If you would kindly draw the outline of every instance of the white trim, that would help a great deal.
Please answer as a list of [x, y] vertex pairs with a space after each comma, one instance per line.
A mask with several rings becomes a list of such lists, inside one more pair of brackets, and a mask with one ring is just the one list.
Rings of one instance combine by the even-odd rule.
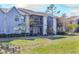
[[57, 32], [57, 22], [56, 18], [53, 17], [53, 32], [56, 36]]
[[30, 23], [29, 25], [30, 16], [28, 15], [26, 15], [25, 24], [26, 22], [26, 33], [30, 33]]
[[47, 33], [47, 16], [43, 16], [43, 35], [46, 35]]

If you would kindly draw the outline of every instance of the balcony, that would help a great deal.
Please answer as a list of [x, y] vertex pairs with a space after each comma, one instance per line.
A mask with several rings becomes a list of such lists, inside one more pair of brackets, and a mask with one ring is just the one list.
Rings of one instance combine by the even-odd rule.
[[32, 26], [42, 26], [43, 25], [42, 22], [34, 21], [29, 24]]

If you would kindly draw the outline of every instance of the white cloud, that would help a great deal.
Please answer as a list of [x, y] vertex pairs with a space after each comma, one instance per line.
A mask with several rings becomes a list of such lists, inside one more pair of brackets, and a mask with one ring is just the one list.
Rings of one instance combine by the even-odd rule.
[[70, 8], [71, 8], [73, 9], [69, 12], [67, 14], [68, 17], [73, 16], [79, 16], [79, 4], [63, 4], [66, 6]]
[[73, 8], [78, 9], [79, 8], [79, 4], [66, 4], [64, 5], [70, 8]]
[[41, 12], [45, 12], [46, 10], [46, 6], [47, 8], [48, 4], [15, 4], [14, 6], [21, 8], [25, 8], [31, 10]]
[[21, 8], [24, 8], [30, 6], [26, 4], [15, 4], [14, 6]]
[[23, 8], [38, 8], [42, 6], [44, 6], [44, 4], [15, 4], [16, 7]]
[[72, 16], [79, 16], [79, 9], [75, 9], [73, 10], [69, 13], [67, 13], [68, 18], [69, 17]]
[[19, 4], [17, 3], [22, 4], [48, 4], [52, 3], [52, 0], [51, 1], [49, 0], [0, 0], [0, 5], [1, 3], [4, 4]]

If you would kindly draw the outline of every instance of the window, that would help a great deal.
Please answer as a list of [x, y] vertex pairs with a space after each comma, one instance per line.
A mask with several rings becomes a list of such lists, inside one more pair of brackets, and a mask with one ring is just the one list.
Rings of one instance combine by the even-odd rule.
[[23, 24], [18, 24], [18, 26], [21, 26]]
[[19, 21], [19, 16], [16, 16], [15, 21]]
[[15, 21], [19, 21], [19, 18], [15, 18]]

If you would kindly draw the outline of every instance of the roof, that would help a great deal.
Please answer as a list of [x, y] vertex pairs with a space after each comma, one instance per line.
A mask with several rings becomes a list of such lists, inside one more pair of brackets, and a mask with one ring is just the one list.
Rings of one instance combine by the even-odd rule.
[[79, 16], [72, 16], [66, 19], [67, 21], [76, 20], [79, 18]]
[[[19, 8], [13, 7], [14, 8], [22, 15], [27, 15], [27, 14], [31, 15], [35, 15], [44, 16], [48, 16], [48, 14], [43, 12], [37, 12], [23, 8]], [[8, 13], [12, 8], [11, 9], [1, 8], [0, 7], [0, 12]]]
[[37, 12], [30, 10], [22, 8], [18, 8], [19, 11], [22, 12], [27, 13], [31, 15], [36, 15], [45, 16], [49, 14], [42, 12]]
[[70, 20], [73, 19], [79, 16], [72, 16], [66, 19]]
[[4, 12], [0, 7], [0, 13], [4, 13]]

